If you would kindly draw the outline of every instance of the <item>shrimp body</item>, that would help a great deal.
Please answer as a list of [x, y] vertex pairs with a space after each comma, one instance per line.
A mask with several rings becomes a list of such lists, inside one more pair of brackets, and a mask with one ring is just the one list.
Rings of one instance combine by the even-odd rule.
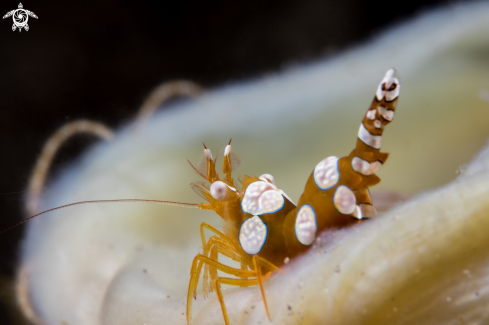
[[[230, 142], [225, 150], [223, 170], [226, 178], [220, 179], [215, 169], [215, 163], [209, 149], [203, 149], [208, 163], [206, 175], [196, 170], [201, 176], [207, 179], [210, 184], [195, 183], [191, 184], [192, 188], [210, 203], [199, 204], [200, 209], [212, 209], [225, 220], [224, 233], [205, 223], [201, 225], [201, 233], [204, 252], [196, 256], [191, 271], [191, 276], [187, 301], [187, 322], [191, 323], [191, 297], [196, 297], [197, 282], [203, 266], [205, 265], [203, 288], [205, 296], [208, 290], [216, 290], [222, 309], [225, 322], [229, 324], [220, 284], [229, 284], [239, 286], [259, 285], [261, 290], [267, 314], [269, 313], [263, 287], [263, 279], [290, 259], [306, 251], [314, 241], [317, 234], [327, 229], [346, 227], [356, 224], [364, 219], [376, 216], [377, 212], [373, 205], [368, 188], [380, 182], [376, 173], [388, 158], [388, 154], [380, 151], [383, 131], [386, 125], [392, 122], [400, 90], [400, 85], [393, 69], [389, 69], [379, 85], [373, 100], [359, 128], [356, 146], [348, 156], [340, 158], [334, 156], [328, 157], [317, 164], [307, 180], [304, 191], [296, 206], [288, 196], [275, 185], [274, 177], [266, 173], [258, 177], [244, 176], [241, 180], [243, 190], [238, 190], [231, 175], [233, 167]], [[241, 264], [241, 269], [229, 267], [218, 262], [219, 254], [229, 257]], [[208, 240], [205, 239], [204, 227], [215, 233]], [[218, 270], [238, 278], [218, 277]], [[210, 287], [206, 284], [210, 276]]]

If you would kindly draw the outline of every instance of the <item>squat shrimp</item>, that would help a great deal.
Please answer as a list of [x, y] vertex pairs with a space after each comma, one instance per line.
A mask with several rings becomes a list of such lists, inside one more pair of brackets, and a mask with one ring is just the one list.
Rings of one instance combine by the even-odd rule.
[[[379, 85], [372, 102], [360, 125], [356, 147], [348, 156], [341, 158], [327, 157], [317, 165], [308, 178], [305, 189], [296, 206], [288, 196], [275, 185], [274, 178], [267, 173], [258, 177], [242, 177], [242, 191], [236, 189], [232, 178], [231, 147], [230, 142], [225, 150], [223, 170], [225, 178], [221, 180], [215, 170], [215, 162], [209, 149], [205, 148], [204, 152], [207, 160], [207, 174], [198, 173], [210, 183], [201, 185], [193, 183], [192, 188], [210, 203], [199, 204], [200, 209], [212, 209], [225, 220], [224, 233], [205, 223], [200, 226], [204, 252], [196, 256], [192, 265], [187, 301], [187, 323], [191, 324], [191, 309], [192, 297], [196, 297], [197, 283], [204, 263], [208, 269], [204, 274], [204, 295], [206, 291], [207, 272], [211, 278], [211, 290], [215, 289], [220, 302], [225, 323], [230, 324], [220, 287], [220, 283], [240, 286], [259, 285], [268, 317], [270, 316], [263, 286], [263, 276], [283, 265], [285, 260], [289, 260], [306, 251], [314, 241], [317, 233], [329, 228], [346, 227], [378, 214], [373, 206], [368, 188], [380, 182], [376, 173], [387, 159], [388, 154], [380, 151], [382, 134], [385, 126], [393, 120], [400, 89], [400, 85], [393, 69], [389, 69]], [[241, 263], [241, 269], [232, 268], [218, 262], [218, 253]], [[215, 234], [206, 243], [203, 228], [211, 229]], [[217, 270], [238, 278], [218, 277]]]

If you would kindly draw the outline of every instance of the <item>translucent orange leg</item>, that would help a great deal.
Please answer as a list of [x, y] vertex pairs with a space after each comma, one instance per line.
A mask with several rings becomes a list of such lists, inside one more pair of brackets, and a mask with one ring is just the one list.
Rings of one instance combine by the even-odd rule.
[[[220, 231], [214, 227], [204, 222], [200, 226], [200, 230], [202, 243], [204, 251], [202, 255], [209, 256], [209, 251], [212, 245], [209, 245], [209, 242], [206, 243], [204, 228], [208, 229], [233, 246], [235, 246], [233, 242], [230, 238]], [[203, 285], [203, 291], [205, 296], [207, 292], [207, 288], [209, 271], [209, 267], [207, 265], [204, 272]], [[203, 264], [201, 263], [198, 267], [198, 274], [200, 274]], [[194, 299], [196, 296], [197, 285], [194, 292]], [[211, 292], [212, 290], [212, 284], [211, 286]]]
[[[226, 235], [214, 227], [206, 223], [202, 223], [200, 227], [201, 237], [202, 242], [204, 250], [203, 255], [208, 256], [211, 249], [213, 245], [208, 245], [208, 241], [206, 244], [204, 229], [205, 227], [214, 233], [223, 240], [223, 245], [225, 240], [229, 245], [228, 246], [238, 255], [236, 256], [241, 256], [241, 260], [238, 260], [230, 256], [226, 255], [236, 261], [240, 262], [241, 266], [241, 269], [246, 270], [249, 266], [249, 262], [247, 263], [245, 257], [244, 259], [241, 253], [237, 248], [234, 241]], [[208, 276], [209, 272], [209, 268], [207, 266], [204, 273], [204, 277], [205, 285], [207, 285]], [[199, 268], [199, 275], [202, 267], [201, 265]]]
[[[222, 254], [241, 264], [241, 269], [251, 269], [250, 264], [250, 259], [246, 256], [244, 256], [243, 251], [233, 242], [229, 242], [226, 238], [222, 238], [217, 236], [213, 236], [209, 238], [204, 251], [203, 255], [208, 256], [214, 256], [217, 261], [217, 252]], [[224, 254], [224, 251], [228, 251], [228, 253]]]
[[[193, 297], [196, 298], [196, 293], [198, 282], [203, 265], [206, 265], [203, 282], [204, 290], [204, 295], [206, 295], [208, 279], [208, 271], [211, 276], [211, 289], [215, 288], [217, 294], [222, 296], [220, 289], [217, 285], [217, 279], [228, 279], [226, 278], [221, 278], [217, 276], [217, 270], [237, 276], [235, 273], [229, 273], [229, 269], [235, 272], [246, 271], [240, 277], [245, 279], [229, 279], [233, 280], [232, 285], [241, 286], [246, 286], [259, 284], [262, 297], [268, 318], [271, 319], [263, 285], [263, 281], [267, 276], [262, 274], [262, 266], [271, 271], [278, 270], [278, 267], [258, 256], [253, 256], [253, 261], [254, 271], [247, 271], [247, 264], [237, 249], [233, 241], [227, 236], [215, 228], [203, 222], [200, 229], [204, 248], [204, 254], [199, 254], [194, 260], [191, 271], [191, 280], [189, 286], [189, 295], [187, 305], [187, 317], [188, 323], [190, 318], [190, 308], [191, 300], [190, 295], [193, 290]], [[241, 263], [241, 270], [226, 266], [217, 261], [219, 253]], [[219, 236], [212, 236], [206, 244], [205, 239], [204, 228], [208, 228]], [[225, 306], [223, 300], [219, 298], [223, 311], [223, 315], [227, 320], [227, 315], [225, 315]], [[228, 272], [225, 270], [214, 266], [219, 265], [226, 268]], [[257, 279], [246, 279], [246, 278], [257, 276]], [[200, 255], [200, 261], [197, 260]], [[207, 263], [211, 261], [214, 263]]]
[[229, 325], [229, 321], [226, 307], [225, 307], [223, 295], [220, 286], [221, 283], [231, 285], [243, 287], [246, 286], [250, 286], [255, 285], [258, 283], [257, 279], [237, 279], [221, 277], [217, 277], [215, 280], [215, 284], [214, 285], [216, 289], [217, 296], [220, 303], [223, 315], [224, 320], [226, 325]]
[[206, 241], [205, 237], [204, 228], [206, 228], [213, 232], [217, 235], [222, 238], [225, 238], [226, 240], [227, 241], [234, 244], [233, 240], [226, 235], [225, 234], [214, 227], [204, 222], [200, 225], [200, 229], [202, 244], [204, 249], [206, 246]]
[[[253, 269], [251, 260], [248, 255], [245, 256], [242, 251], [237, 249], [236, 246], [229, 246], [229, 244], [225, 242], [213, 245], [210, 250], [210, 258], [214, 260], [218, 261], [218, 254], [221, 254], [230, 258], [234, 261], [240, 262], [240, 269], [243, 270]], [[213, 281], [217, 275], [217, 271], [215, 269], [211, 268], [206, 264], [206, 270], [211, 276], [211, 282], [213, 285]], [[204, 272], [204, 277], [206, 274]], [[217, 236], [214, 237], [217, 239]]]
[[[259, 279], [239, 279], [222, 277], [218, 277], [214, 280], [215, 282], [216, 292], [221, 306], [224, 319], [226, 325], [229, 325], [229, 322], [227, 314], [227, 310], [225, 306], [222, 291], [220, 287], [220, 283], [225, 284], [243, 287], [253, 286], [259, 283]], [[268, 308], [267, 311], [268, 313]]]
[[[235, 245], [233, 241], [226, 235], [214, 227], [206, 223], [201, 223], [200, 228], [201, 238], [204, 251], [203, 254], [205, 256], [209, 256], [210, 251], [213, 246], [211, 239], [206, 243], [204, 228], [206, 228], [215, 233], [221, 242], [222, 246], [226, 245], [226, 246], [230, 248], [221, 250], [222, 254], [231, 258], [234, 260], [239, 261], [231, 256], [224, 253], [229, 249], [236, 253], [239, 257], [242, 254], [237, 254], [237, 250]], [[208, 266], [206, 266], [206, 270], [204, 271], [203, 288], [205, 294], [207, 290], [208, 276], [210, 271]], [[203, 264], [201, 263], [198, 267], [198, 274], [200, 274]], [[241, 268], [245, 269], [243, 260], [241, 260]], [[194, 297], [196, 296], [196, 290], [195, 288]], [[217, 256], [213, 259], [217, 261]], [[211, 288], [212, 291], [212, 285]]]
[[[233, 275], [239, 278], [247, 278], [256, 276], [256, 272], [254, 271], [237, 269], [227, 266], [201, 254], [198, 254], [194, 259], [192, 264], [191, 273], [191, 277], [189, 285], [187, 300], [187, 324], [190, 325], [191, 321], [191, 311], [192, 297], [198, 282], [198, 277], [197, 271], [199, 263], [203, 263], [207, 264], [211, 267], [228, 274]], [[220, 298], [221, 307], [227, 324], [229, 324], [227, 321], [227, 315], [225, 312], [225, 307], [223, 303]], [[222, 295], [219, 289], [218, 295]]]
[[[240, 261], [240, 257], [237, 257], [236, 250], [235, 246], [230, 246], [225, 242], [221, 242], [221, 238], [213, 236], [209, 243], [208, 242], [209, 246], [212, 246], [209, 253], [209, 257], [215, 261], [219, 261], [219, 253], [232, 259]], [[208, 280], [209, 275], [211, 279], [210, 285], [211, 283], [211, 292], [214, 288], [214, 281], [217, 276], [217, 269], [213, 268], [206, 264], [205, 266], [204, 279]]]
[[[212, 236], [207, 243], [203, 255], [209, 257], [213, 260], [218, 261], [218, 253], [230, 258], [235, 261], [242, 262], [242, 256], [237, 253], [234, 245], [232, 245], [221, 238], [216, 236]], [[217, 275], [217, 271], [213, 268], [211, 268], [206, 263], [203, 278], [203, 292], [205, 297], [207, 290], [207, 286], [209, 275], [213, 281]], [[203, 263], [199, 263], [196, 276], [199, 277], [202, 269]], [[210, 291], [212, 291], [213, 287], [213, 282], [211, 286]], [[194, 299], [196, 295], [196, 291], [194, 291]]]
[[277, 267], [271, 263], [260, 257], [254, 254], [253, 259], [254, 267], [256, 271], [258, 283], [260, 288], [261, 293], [265, 308], [268, 317], [271, 322], [271, 319], [267, 301], [263, 285], [263, 281], [262, 277], [261, 266], [265, 267], [272, 271], [278, 270], [278, 267]]

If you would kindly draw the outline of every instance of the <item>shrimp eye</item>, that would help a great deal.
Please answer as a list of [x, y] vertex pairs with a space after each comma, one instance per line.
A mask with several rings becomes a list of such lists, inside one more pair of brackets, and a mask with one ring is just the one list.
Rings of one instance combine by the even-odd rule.
[[275, 185], [275, 181], [274, 177], [270, 174], [263, 174], [258, 178], [263, 179], [264, 179], [270, 183]]
[[224, 182], [220, 181], [217, 181], [213, 182], [210, 188], [210, 191], [213, 198], [217, 200], [223, 200], [226, 198], [227, 194], [227, 186]]
[[389, 87], [388, 91], [392, 91], [392, 90], [396, 89], [397, 85], [398, 84], [394, 83]]

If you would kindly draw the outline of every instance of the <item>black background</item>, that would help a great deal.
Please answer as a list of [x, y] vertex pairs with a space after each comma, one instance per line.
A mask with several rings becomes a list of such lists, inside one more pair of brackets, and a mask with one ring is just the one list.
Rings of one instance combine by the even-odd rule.
[[[174, 79], [188, 79], [207, 87], [219, 86], [234, 81], [276, 72], [288, 66], [330, 56], [355, 44], [367, 41], [393, 24], [399, 23], [435, 6], [447, 4], [447, 1], [391, 1], [387, 2], [355, 0], [332, 1], [328, 0], [275, 1], [267, 0], [256, 1], [192, 0], [120, 2], [112, 1], [86, 3], [55, 0], [51, 1], [24, 1], [24, 8], [34, 12], [40, 19], [29, 18], [30, 31], [12, 32], [12, 17], [0, 21], [0, 193], [24, 190], [26, 186], [31, 169], [44, 142], [51, 133], [68, 121], [83, 118], [93, 119], [114, 127], [130, 119], [151, 89], [160, 83]], [[9, 309], [13, 302], [10, 280], [14, 273], [22, 227], [18, 227], [0, 236], [0, 324], [19, 324]], [[0, 230], [23, 218], [22, 193], [0, 195]], [[72, 139], [57, 157], [50, 175], [62, 168], [93, 141], [89, 136]], [[18, 7], [17, 1], [6, 0], [0, 4], [0, 16]]]

